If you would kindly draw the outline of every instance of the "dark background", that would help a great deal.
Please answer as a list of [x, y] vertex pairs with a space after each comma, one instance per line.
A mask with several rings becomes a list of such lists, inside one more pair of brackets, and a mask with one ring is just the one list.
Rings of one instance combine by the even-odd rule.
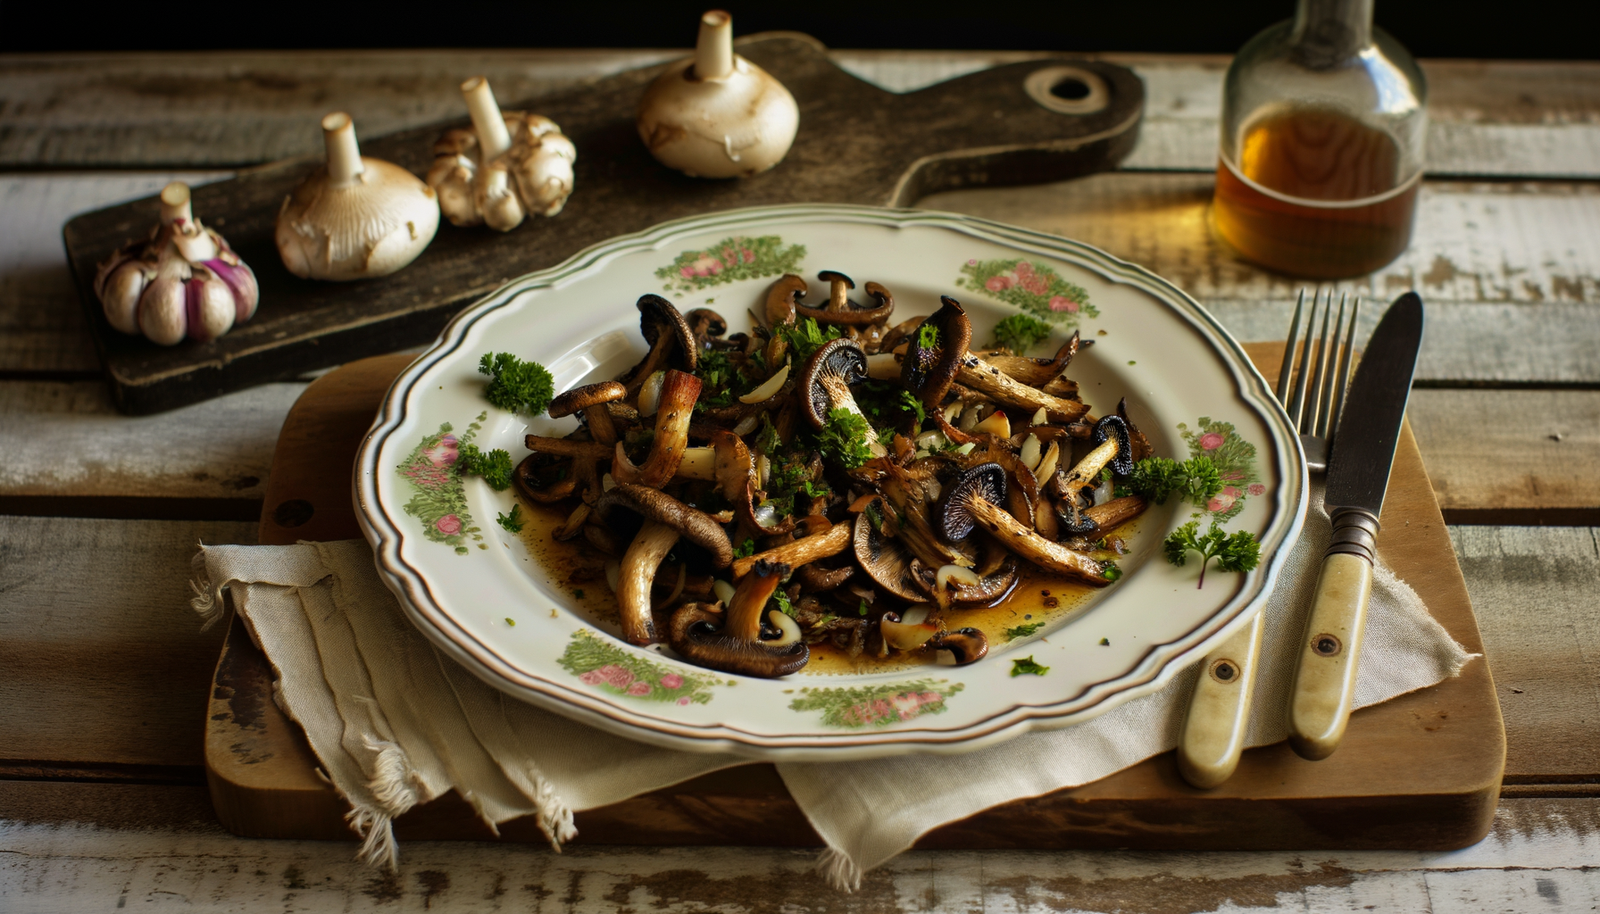
[[[687, 47], [693, 43], [699, 14], [716, 1], [448, 0], [441, 3], [394, 5], [362, 0], [126, 0], [117, 4], [63, 0], [0, 0], [0, 52], [51, 51], [458, 47]], [[1114, 0], [1110, 2], [983, 0], [944, 5], [894, 1], [794, 0], [784, 3], [728, 4], [738, 35], [777, 29], [807, 32], [834, 48], [977, 49], [1080, 52], [1105, 51], [1232, 53], [1257, 30], [1293, 14], [1294, 0]], [[1419, 57], [1594, 59], [1600, 56], [1600, 2], [1543, 0], [1377, 0], [1375, 19]]]

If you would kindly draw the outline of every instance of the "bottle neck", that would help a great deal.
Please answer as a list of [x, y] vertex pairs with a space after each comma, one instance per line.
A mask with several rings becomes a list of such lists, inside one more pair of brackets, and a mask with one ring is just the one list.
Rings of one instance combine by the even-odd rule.
[[1355, 55], [1371, 43], [1374, 0], [1297, 0], [1297, 8], [1289, 40], [1300, 63], [1311, 69], [1330, 68]]

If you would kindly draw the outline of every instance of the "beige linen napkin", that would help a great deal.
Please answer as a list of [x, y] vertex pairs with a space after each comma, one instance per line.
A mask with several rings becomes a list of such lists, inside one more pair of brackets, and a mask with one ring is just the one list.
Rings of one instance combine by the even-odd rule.
[[[353, 807], [347, 818], [364, 841], [362, 859], [395, 866], [398, 858], [390, 821], [407, 810], [455, 788], [490, 825], [533, 814], [555, 848], [576, 835], [572, 815], [747, 761], [739, 756], [688, 753], [649, 746], [586, 727], [498, 692], [440, 653], [409, 622], [377, 575], [367, 543], [351, 541], [289, 546], [201, 546], [194, 608], [211, 622], [222, 614], [221, 589], [229, 586], [236, 608], [274, 668], [279, 706], [302, 726], [329, 779]], [[1176, 746], [1197, 666], [1179, 673], [1166, 687], [1076, 726], [1021, 737], [962, 756], [901, 756], [892, 762], [781, 763], [777, 767], [791, 794], [828, 846], [818, 866], [835, 886], [853, 890], [864, 873], [908, 848], [925, 832], [998, 804], [1091, 782]], [[1413, 590], [1379, 562], [1354, 705], [1362, 708], [1453, 677], [1471, 657], [1429, 614]], [[1294, 547], [1267, 607], [1259, 683], [1247, 742], [1254, 747], [1283, 740], [1288, 732], [1285, 705], [1306, 606], [1329, 535], [1317, 486], [1303, 537]]]

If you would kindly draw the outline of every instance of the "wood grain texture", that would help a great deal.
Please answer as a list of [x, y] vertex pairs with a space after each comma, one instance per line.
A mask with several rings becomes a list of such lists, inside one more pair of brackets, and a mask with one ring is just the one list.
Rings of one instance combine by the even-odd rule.
[[[1600, 593], [1600, 529], [1592, 527], [1554, 528], [1518, 527], [1456, 527], [1450, 532], [1474, 599], [1506, 724], [1508, 782], [1523, 784], [1580, 782], [1592, 785], [1600, 781], [1600, 635], [1600, 613], [1595, 610], [1596, 595]], [[1586, 594], [1583, 607], [1569, 613], [1550, 610], [1566, 595]]]
[[190, 561], [198, 541], [253, 543], [254, 526], [240, 523], [81, 520], [0, 516], [0, 723], [0, 760], [137, 765], [197, 765], [200, 760], [205, 698], [223, 632], [202, 633], [189, 604]]
[[[1505, 744], [1488, 668], [1472, 663], [1459, 678], [1355, 714], [1345, 746], [1331, 760], [1307, 764], [1281, 744], [1247, 752], [1236, 775], [1216, 791], [1199, 792], [1181, 781], [1171, 752], [1089, 785], [997, 807], [930, 833], [921, 847], [1085, 847], [1109, 844], [1140, 848], [1460, 846], [1480, 837], [1497, 797]], [[313, 772], [314, 763], [300, 733], [269, 701], [270, 668], [235, 626], [222, 655], [207, 722], [207, 774], [222, 821], [240, 834], [276, 837], [330, 837], [343, 833], [345, 805]], [[355, 532], [347, 478], [326, 468], [350, 462], [361, 437], [341, 416], [372, 411], [402, 361], [391, 357], [354, 362], [316, 381], [289, 413], [270, 479], [259, 542], [288, 543], [320, 533], [343, 537]], [[580, 842], [815, 844], [818, 840], [768, 765], [755, 765], [703, 778], [579, 815]], [[1423, 596], [1431, 611], [1469, 651], [1481, 650], [1468, 599], [1413, 439], [1404, 435], [1387, 501], [1380, 546], [1391, 566]], [[483, 834], [466, 804], [448, 797], [401, 818], [408, 836], [470, 838]], [[1276, 366], [1282, 343], [1251, 346], [1257, 364]], [[543, 841], [537, 830], [517, 825], [504, 831], [507, 839]], [[311, 522], [285, 527], [278, 506], [301, 505], [292, 513]]]
[[[815, 41], [795, 35], [744, 42], [739, 51], [783, 81], [799, 103], [802, 125], [785, 160], [769, 172], [732, 182], [686, 178], [652, 160], [634, 124], [638, 96], [660, 68], [628, 71], [576, 90], [506, 107], [531, 108], [555, 120], [581, 151], [574, 165], [575, 195], [558, 217], [530, 220], [509, 233], [445, 226], [417, 260], [392, 276], [352, 283], [320, 283], [291, 277], [276, 257], [272, 226], [283, 199], [318, 162], [292, 159], [195, 190], [196, 217], [220, 226], [259, 281], [264, 307], [251, 322], [210, 343], [163, 347], [114, 331], [91, 292], [95, 268], [133, 235], [143, 235], [156, 216], [154, 199], [78, 216], [62, 230], [91, 331], [119, 408], [133, 415], [163, 410], [238, 389], [430, 340], [461, 307], [517, 275], [557, 265], [585, 247], [662, 222], [725, 208], [805, 202], [833, 202], [901, 206], [939, 189], [1059, 180], [1111, 167], [1133, 147], [1143, 101], [1142, 83], [1127, 69], [1079, 60], [1106, 82], [1108, 101], [1102, 110], [1074, 116], [1051, 111], [1019, 89], [1048, 60], [982, 71], [908, 95], [892, 95], [834, 67]], [[448, 123], [362, 141], [363, 153], [423, 174], [431, 163], [433, 142]], [[840, 155], [836, 137], [850, 137], [851, 155]]]
[[377, 874], [354, 861], [356, 842], [266, 841], [235, 838], [205, 816], [200, 788], [12, 783], [0, 798], [0, 908], [30, 914], [65, 914], [122, 907], [143, 911], [253, 911], [268, 907], [288, 913], [429, 911], [494, 912], [687, 912], [890, 914], [975, 910], [1043, 914], [1063, 911], [1153, 914], [1303, 910], [1341, 914], [1389, 911], [1479, 914], [1484, 911], [1587, 911], [1600, 901], [1600, 799], [1545, 799], [1504, 801], [1484, 842], [1458, 851], [1291, 851], [1176, 854], [1117, 851], [908, 851], [869, 874], [853, 896], [834, 891], [815, 873], [816, 851], [766, 848], [572, 848], [561, 854], [521, 845], [474, 842], [408, 842], [397, 875]]
[[[228, 53], [11, 56], [0, 62], [0, 96], [8, 99], [7, 122], [0, 126], [0, 168], [229, 166], [318, 153], [322, 146], [314, 123], [330, 109], [348, 110], [374, 136], [459, 116], [458, 82], [470, 75], [486, 74], [502, 98], [528, 98], [684, 54], [686, 50], [567, 51], [530, 49], [497, 51], [233, 52]], [[1429, 60], [1421, 63], [1431, 87], [1427, 169], [1436, 176], [1592, 178], [1600, 173], [1600, 66], [1592, 62], [1543, 63]], [[1102, 54], [1096, 58], [1133, 67], [1147, 85], [1149, 104], [1141, 144], [1124, 166], [1137, 169], [1210, 171], [1215, 168], [1222, 81], [1229, 57], [1196, 55]], [[908, 92], [979, 70], [1045, 56], [1026, 52], [874, 51], [836, 50], [829, 54], [841, 67], [892, 92]]]

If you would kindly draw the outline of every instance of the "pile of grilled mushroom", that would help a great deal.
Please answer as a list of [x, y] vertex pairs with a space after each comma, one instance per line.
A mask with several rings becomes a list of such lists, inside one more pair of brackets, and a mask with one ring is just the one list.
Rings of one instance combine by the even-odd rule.
[[[1145, 509], [1140, 497], [1113, 497], [1105, 468], [1124, 476], [1151, 448], [1124, 410], [1095, 419], [1064, 372], [1080, 346], [1076, 333], [1052, 358], [1027, 358], [1002, 349], [973, 350], [970, 319], [951, 297], [933, 314], [894, 321], [894, 296], [879, 283], [865, 283], [865, 302], [852, 300], [853, 281], [839, 272], [823, 272], [832, 293], [826, 302], [806, 303], [806, 281], [788, 274], [774, 284], [752, 332], [728, 334], [724, 318], [705, 307], [684, 313], [656, 294], [637, 300], [649, 353], [622, 377], [566, 390], [549, 407], [551, 417], [578, 416], [581, 426], [565, 438], [528, 435], [530, 454], [513, 474], [518, 491], [533, 502], [573, 506], [555, 538], [582, 538], [608, 557], [625, 639], [639, 646], [663, 641], [691, 663], [741, 675], [781, 677], [805, 666], [813, 643], [828, 642], [852, 656], [945, 650], [959, 663], [975, 662], [988, 650], [983, 633], [960, 624], [963, 608], [995, 604], [1016, 588], [1023, 561], [1054, 575], [1101, 587], [1117, 576], [1106, 561], [1109, 533]], [[658, 574], [670, 553], [677, 571]]]

